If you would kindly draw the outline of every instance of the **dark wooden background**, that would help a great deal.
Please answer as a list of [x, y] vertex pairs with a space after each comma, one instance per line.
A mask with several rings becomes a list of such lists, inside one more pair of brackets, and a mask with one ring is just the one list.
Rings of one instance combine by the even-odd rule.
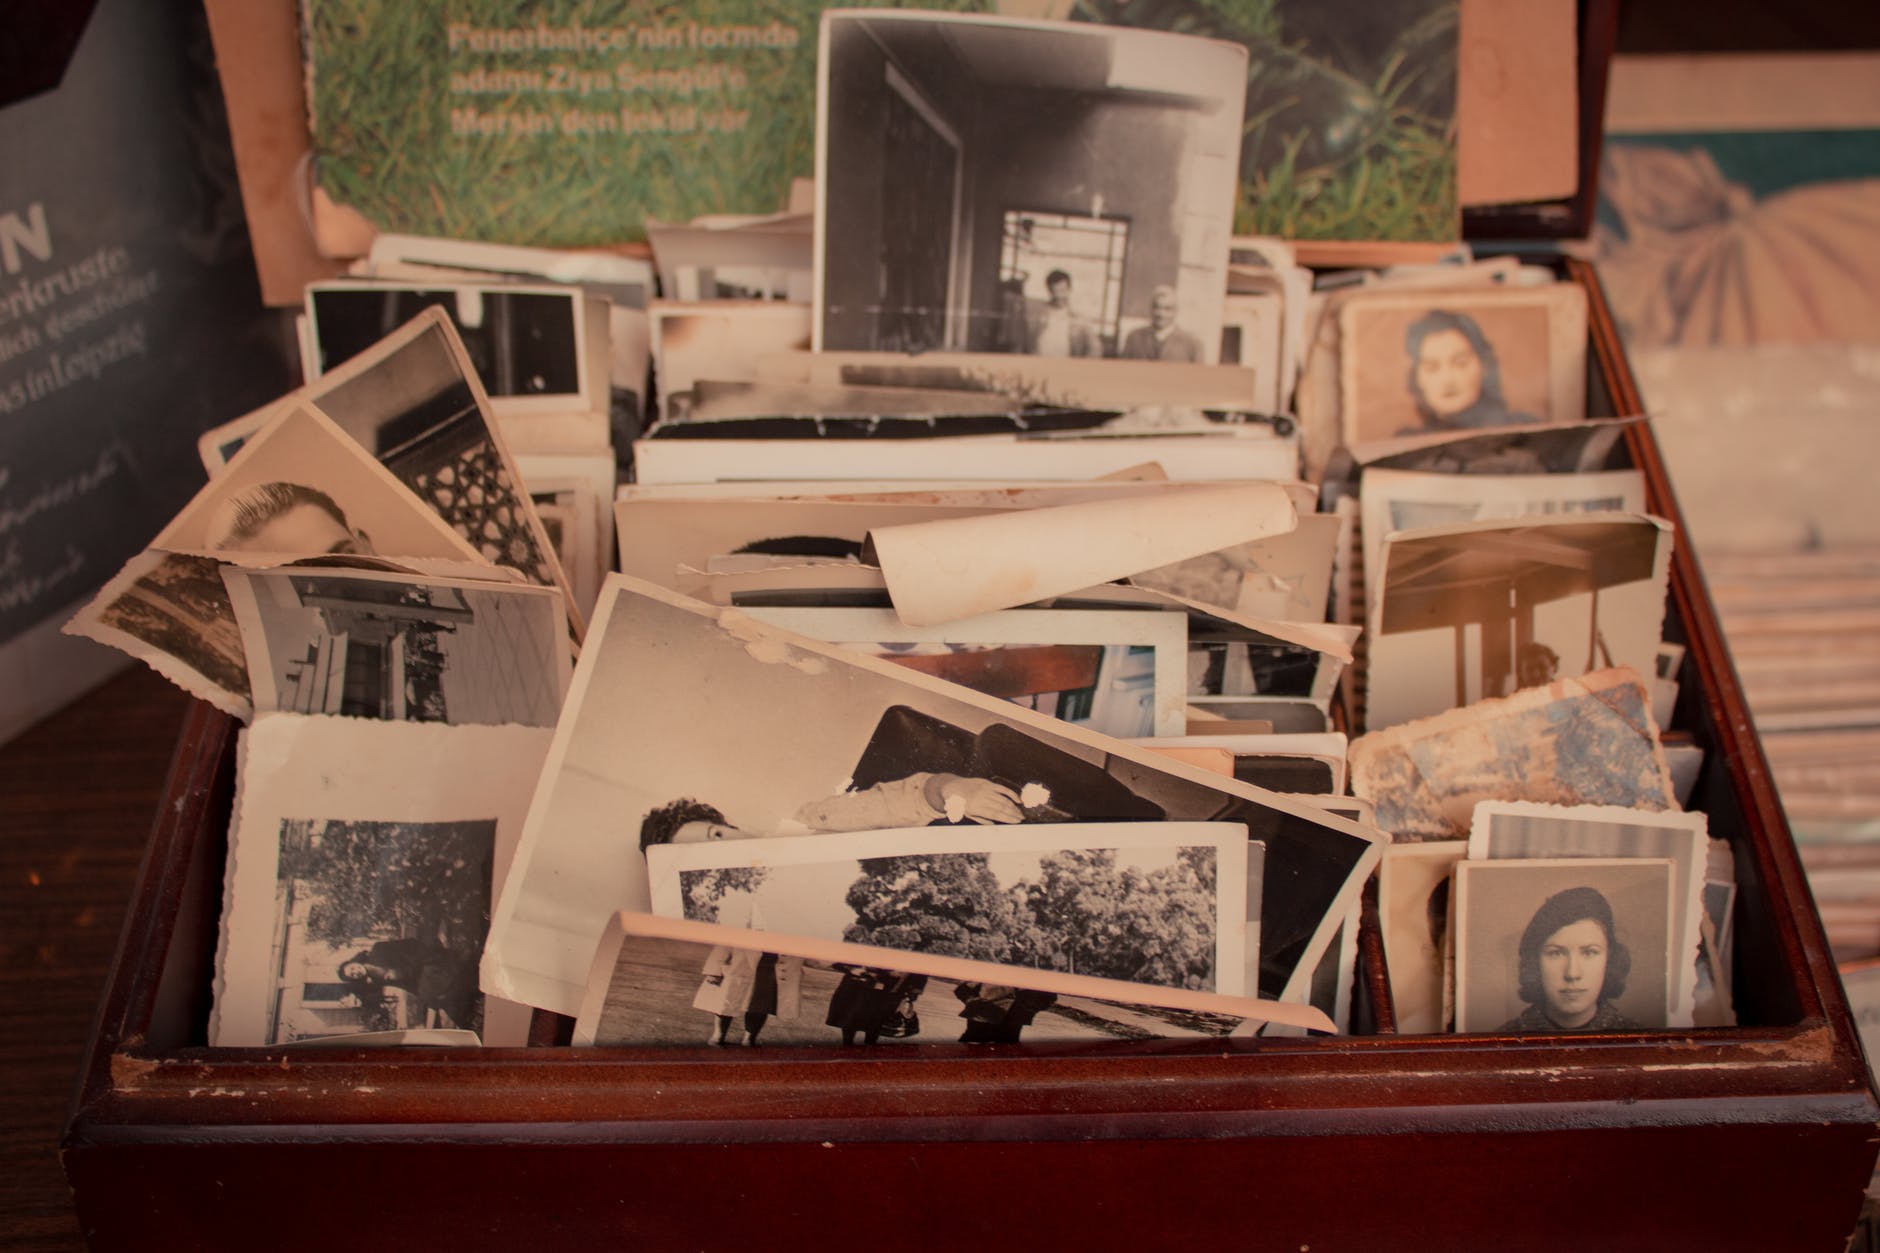
[[76, 1082], [82, 1049], [91, 1029], [187, 697], [146, 667], [135, 666], [0, 749], [0, 1239], [8, 1249], [69, 1251], [83, 1246], [56, 1150]]

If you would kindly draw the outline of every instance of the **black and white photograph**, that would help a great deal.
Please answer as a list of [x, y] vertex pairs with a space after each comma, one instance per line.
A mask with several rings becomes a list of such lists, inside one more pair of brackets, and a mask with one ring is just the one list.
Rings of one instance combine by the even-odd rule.
[[[606, 425], [614, 445], [625, 449], [645, 425], [643, 411], [651, 340], [646, 310], [655, 289], [654, 265], [649, 259], [596, 250], [560, 250], [443, 238], [379, 233], [374, 239], [361, 275], [412, 282], [450, 281], [466, 275], [580, 288], [586, 295], [603, 299], [606, 324]], [[503, 401], [497, 408], [507, 410], [513, 403], [526, 410], [536, 402], [527, 396]], [[805, 280], [801, 300], [808, 301], [806, 233], [804, 247]]]
[[763, 301], [655, 301], [649, 310], [661, 422], [684, 422], [692, 419], [692, 392], [698, 381], [754, 382], [757, 360], [764, 353], [807, 349], [811, 339], [811, 312], [809, 304]]
[[1613, 666], [1629, 666], [1642, 675], [1653, 674], [1664, 620], [1673, 535], [1670, 523], [1649, 516], [1619, 513], [1577, 513], [1424, 528], [1387, 535], [1380, 546], [1378, 591], [1370, 615], [1365, 724], [1371, 731]]
[[539, 493], [555, 495], [547, 507], [575, 520], [579, 533], [571, 538], [564, 529], [560, 538], [549, 532], [548, 516], [537, 506], [549, 543], [555, 546], [574, 591], [574, 603], [583, 621], [590, 615], [604, 574], [614, 567], [615, 547], [613, 502], [616, 474], [614, 450], [602, 448], [585, 451], [562, 450], [517, 452], [514, 457], [525, 489], [535, 501]]
[[1361, 736], [1352, 741], [1348, 755], [1352, 794], [1375, 802], [1378, 824], [1400, 842], [1467, 838], [1476, 802], [1484, 800], [1522, 800], [1561, 805], [1594, 804], [1660, 810], [1677, 808], [1675, 792], [1650, 709], [1650, 693], [1635, 670], [1621, 666], [1553, 683]]
[[623, 912], [610, 924], [598, 948], [572, 1043], [616, 1047], [781, 1047], [892, 1048], [923, 1044], [1051, 1042], [1096, 1043], [1159, 1039], [1220, 1039], [1250, 1036], [1258, 1023], [1284, 1023], [1297, 1030], [1330, 1031], [1331, 1019], [1310, 1007], [1148, 984], [1120, 984], [1098, 976], [772, 933], [761, 941], [775, 951], [752, 950], [750, 933], [715, 924]]
[[1130, 575], [1131, 584], [1165, 591], [1253, 617], [1301, 622], [1324, 622], [1328, 606], [1334, 561], [1341, 523], [1336, 517], [1303, 511], [1293, 531]]
[[1662, 859], [1462, 861], [1455, 868], [1455, 1028], [1458, 1032], [1511, 1034], [1664, 1029], [1668, 1024], [1673, 863]]
[[602, 551], [599, 521], [603, 508], [587, 478], [569, 476], [533, 477], [525, 470], [524, 486], [545, 533], [569, 581], [576, 609], [584, 621], [591, 609], [608, 561]]
[[1378, 909], [1397, 1031], [1404, 1034], [1429, 1034], [1447, 1031], [1444, 995], [1446, 938], [1450, 917], [1451, 872], [1468, 854], [1467, 841], [1450, 840], [1392, 845], [1386, 849], [1379, 874]]
[[1584, 857], [1669, 859], [1673, 864], [1673, 898], [1669, 924], [1672, 956], [1668, 1026], [1676, 1028], [1693, 1026], [1708, 851], [1707, 819], [1703, 813], [1672, 810], [1653, 812], [1605, 806], [1569, 807], [1486, 801], [1476, 806], [1468, 842], [1471, 861]]
[[251, 1046], [366, 1032], [455, 1028], [476, 1032], [485, 1045], [520, 1045], [527, 1038], [527, 1010], [481, 996], [476, 973], [494, 895], [513, 855], [529, 785], [539, 770], [551, 733], [538, 727], [425, 725], [262, 714], [244, 737], [244, 779], [232, 828], [209, 1042], [216, 1046]]
[[181, 555], [148, 549], [132, 558], [63, 629], [65, 633], [93, 639], [140, 659], [180, 687], [227, 714], [245, 720], [253, 713], [243, 642], [220, 574], [221, 564], [213, 558]]
[[759, 620], [1013, 702], [1056, 719], [1119, 738], [1180, 734], [1185, 723], [1186, 616], [1173, 610], [1010, 610], [925, 628], [907, 627], [892, 609], [749, 607], [745, 611]]
[[[1352, 659], [1361, 628], [1319, 622], [1262, 618], [1181, 600], [1190, 609], [1188, 672], [1188, 694], [1191, 705], [1225, 702], [1247, 709], [1262, 703], [1309, 703], [1326, 713], [1345, 667]], [[1258, 712], [1221, 715], [1259, 718]]]
[[[531, 582], [570, 589], [556, 553], [533, 509], [521, 475], [454, 326], [441, 310], [429, 308], [332, 372], [309, 383], [290, 398], [315, 407], [412, 492], [480, 560], [515, 569]], [[269, 412], [262, 410], [207, 433], [198, 444], [212, 475], [219, 474], [218, 450], [249, 433]]]
[[216, 556], [237, 564], [261, 566], [311, 556], [437, 557], [482, 564], [484, 556], [316, 406], [300, 403], [274, 408], [268, 421], [154, 539], [150, 547]]
[[765, 218], [668, 223], [650, 219], [645, 222], [647, 239], [659, 270], [661, 289], [666, 297], [686, 301], [751, 300], [789, 301], [808, 305], [813, 297], [813, 216], [808, 212], [780, 214]]
[[673, 498], [631, 495], [614, 502], [615, 531], [627, 539], [620, 551], [620, 572], [691, 595], [700, 595], [710, 580], [704, 576], [714, 557], [737, 555], [859, 560], [868, 532], [879, 527], [982, 514], [997, 506], [928, 504], [922, 502], [804, 499], [772, 500], [727, 500], [701, 495]]
[[1387, 536], [1400, 531], [1457, 526], [1471, 522], [1588, 513], [1644, 513], [1645, 507], [1644, 477], [1636, 468], [1584, 474], [1461, 474], [1386, 469], [1367, 467], [1362, 478], [1360, 535], [1363, 541], [1368, 600], [1375, 601], [1377, 581], [1383, 573], [1382, 549]]
[[1281, 347], [1285, 314], [1284, 297], [1276, 291], [1259, 294], [1229, 294], [1224, 301], [1220, 363], [1240, 366], [1252, 372], [1255, 386], [1254, 405], [1260, 412], [1275, 413], [1284, 410], [1281, 387]]
[[[997, 823], [746, 838], [687, 839], [683, 823], [671, 842], [646, 845], [652, 912], [731, 926], [1091, 975], [1123, 981], [1240, 994], [1245, 975], [1247, 837], [1244, 826], [1232, 823], [1059, 822], [1004, 827]], [[891, 783], [874, 795], [849, 794], [838, 803], [853, 809], [892, 797]], [[834, 798], [815, 810], [821, 820], [838, 809]]]
[[423, 312], [435, 308], [449, 318], [496, 413], [604, 412], [607, 406], [607, 311], [605, 302], [573, 286], [533, 287], [510, 283], [467, 283], [420, 286], [386, 280], [333, 279], [309, 284], [306, 295], [309, 380], [320, 378], [367, 350]]
[[553, 727], [571, 674], [565, 610], [557, 590], [364, 571], [275, 570], [249, 571], [230, 567], [223, 575], [245, 648], [255, 710], [426, 722]]
[[1579, 420], [1585, 416], [1586, 303], [1583, 289], [1560, 282], [1546, 287], [1439, 293], [1422, 292], [1380, 293], [1352, 298], [1340, 307], [1340, 364], [1344, 442], [1353, 448], [1373, 440], [1445, 430], [1465, 431]]
[[[1259, 480], [1288, 481], [1297, 476], [1297, 445], [1277, 437], [1243, 438], [1230, 434], [1177, 433], [1071, 439], [1001, 436], [834, 440], [641, 438], [634, 443], [635, 480], [642, 484], [699, 484], [763, 479], [871, 481], [953, 479], [968, 482], [1004, 482], [1015, 480], [1082, 481], [1122, 472], [1153, 462], [1173, 481]], [[665, 430], [691, 430], [697, 424], [683, 424]]]
[[740, 611], [718, 609], [615, 574], [603, 591], [595, 632], [584, 646], [548, 765], [537, 788], [508, 890], [500, 898], [483, 970], [485, 986], [526, 1002], [574, 1014], [599, 932], [613, 912], [650, 906], [645, 865], [630, 842], [663, 843], [673, 818], [755, 834], [877, 829], [938, 823], [1233, 822], [1267, 845], [1261, 900], [1260, 995], [1282, 998], [1300, 968], [1316, 961], [1378, 857], [1378, 835], [1292, 798], [1260, 791], [923, 674], [771, 627]]
[[1228, 241], [1232, 233], [1247, 73], [1247, 51], [1239, 45], [1151, 31], [909, 12], [831, 10], [823, 17], [817, 107], [817, 348], [891, 352], [960, 351], [1209, 363], [1218, 361]]
[[495, 822], [491, 820], [423, 823], [297, 819], [281, 823], [276, 900], [280, 921], [269, 959], [283, 980], [259, 1042], [273, 1044], [313, 1037], [425, 1027], [482, 1031], [482, 1008], [475, 970], [488, 922]]
[[1370, 442], [1351, 450], [1354, 461], [1362, 466], [1454, 474], [1557, 474], [1594, 473], [1608, 468], [1613, 452], [1628, 426], [1646, 420], [1640, 417], [1594, 418], [1482, 432], [1441, 430]]

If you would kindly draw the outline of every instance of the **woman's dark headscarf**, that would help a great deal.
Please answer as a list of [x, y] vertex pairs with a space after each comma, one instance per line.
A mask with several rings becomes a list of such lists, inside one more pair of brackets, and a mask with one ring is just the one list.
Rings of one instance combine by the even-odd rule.
[[[1406, 332], [1406, 346], [1410, 361], [1407, 385], [1421, 423], [1426, 428], [1467, 428], [1502, 425], [1516, 421], [1508, 413], [1503, 392], [1498, 360], [1494, 348], [1475, 321], [1466, 314], [1433, 308], [1410, 324]], [[1429, 335], [1452, 330], [1462, 335], [1472, 347], [1481, 365], [1480, 393], [1472, 405], [1456, 414], [1440, 417], [1430, 408], [1419, 385], [1418, 370], [1421, 346]]]
[[1608, 948], [1605, 976], [1599, 995], [1600, 1001], [1610, 1001], [1623, 994], [1630, 965], [1629, 950], [1617, 940], [1611, 907], [1602, 893], [1589, 886], [1577, 886], [1552, 895], [1540, 906], [1522, 934], [1519, 949], [1519, 996], [1531, 1005], [1543, 1005], [1546, 997], [1541, 984], [1539, 962], [1541, 946], [1558, 930], [1581, 920], [1591, 919], [1600, 925], [1606, 937]]

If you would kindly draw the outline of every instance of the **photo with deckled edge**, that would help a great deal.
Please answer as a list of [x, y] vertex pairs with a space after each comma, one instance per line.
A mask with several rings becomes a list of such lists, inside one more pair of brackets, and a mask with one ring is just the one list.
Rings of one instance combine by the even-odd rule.
[[1708, 847], [1708, 820], [1702, 812], [1648, 811], [1608, 806], [1560, 806], [1521, 802], [1483, 801], [1475, 807], [1469, 838], [1470, 860], [1561, 859], [1574, 857], [1671, 859], [1674, 869], [1670, 920], [1671, 962], [1668, 1025], [1675, 1028], [1695, 1025], [1698, 973], [1707, 973], [1701, 940]]

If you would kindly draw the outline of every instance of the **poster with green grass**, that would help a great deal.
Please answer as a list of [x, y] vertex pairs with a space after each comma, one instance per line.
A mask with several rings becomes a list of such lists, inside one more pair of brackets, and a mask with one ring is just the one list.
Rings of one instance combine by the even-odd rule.
[[[770, 213], [782, 207], [792, 179], [813, 175], [818, 23], [825, 0], [303, 0], [316, 183], [333, 202], [356, 210], [381, 231], [558, 247], [603, 245], [642, 238], [644, 219], [685, 220], [706, 213]], [[1250, 51], [1236, 232], [1316, 240], [1452, 240], [1458, 235], [1455, 145], [1457, 0], [906, 0], [867, 7], [918, 7], [1055, 17], [1171, 31], [1239, 42]]]
[[[813, 175], [817, 41], [823, 0], [303, 0], [316, 180], [333, 202], [355, 209], [381, 231], [558, 247], [601, 245], [642, 238], [644, 219], [685, 220], [706, 213], [771, 213], [782, 209], [792, 178]], [[984, 9], [984, 0], [950, 0], [918, 7]]]

